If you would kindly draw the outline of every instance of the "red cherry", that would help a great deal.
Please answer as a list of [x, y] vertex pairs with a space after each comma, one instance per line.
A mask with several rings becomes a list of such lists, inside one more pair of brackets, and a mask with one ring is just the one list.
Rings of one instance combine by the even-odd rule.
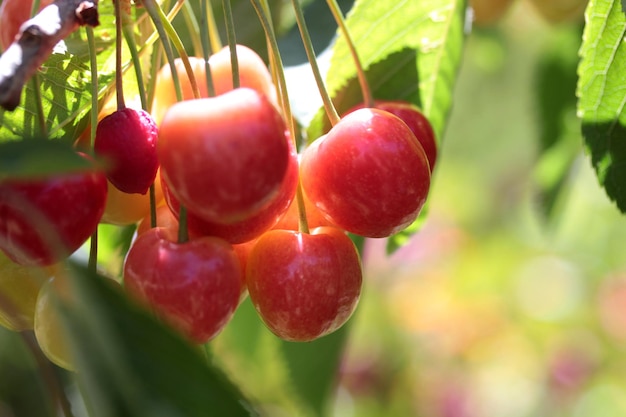
[[112, 113], [101, 120], [97, 125], [94, 150], [98, 155], [108, 158], [112, 166], [107, 172], [107, 177], [112, 184], [121, 191], [128, 193], [146, 194], [156, 175], [159, 165], [157, 156], [156, 147], [158, 129], [153, 119], [146, 111], [129, 108], [123, 108]]
[[251, 89], [241, 88], [213, 98], [184, 101], [173, 105], [166, 114], [160, 127], [158, 149], [162, 175], [174, 196], [191, 211], [204, 220], [224, 224], [239, 222], [258, 213], [269, 205], [278, 194], [289, 164], [289, 148], [285, 135], [285, 124], [281, 116], [265, 96]]
[[[242, 45], [236, 46], [239, 69], [239, 75], [240, 87], [251, 88], [267, 96], [272, 103], [276, 103], [276, 90], [270, 72], [262, 59], [254, 50]], [[151, 112], [158, 123], [162, 120], [165, 113], [171, 106], [177, 102], [174, 84], [169, 64], [165, 64], [159, 71], [157, 75], [155, 89], [155, 98]], [[233, 89], [230, 47], [226, 46], [209, 58], [211, 75], [216, 95], [220, 95]], [[200, 91], [200, 97], [205, 98], [209, 97], [206, 79], [206, 72], [205, 59], [198, 57], [189, 57], [190, 64]], [[181, 86], [183, 100], [189, 100], [195, 98], [182, 61], [179, 57], [175, 61], [175, 65]]]
[[[204, 220], [188, 210], [187, 215], [187, 222], [190, 235], [195, 236], [216, 236], [235, 244], [243, 243], [255, 239], [274, 226], [281, 218], [288, 208], [294, 197], [298, 179], [298, 161], [294, 146], [289, 141], [291, 152], [287, 171], [277, 195], [266, 208], [246, 219], [230, 224], [225, 224]], [[166, 182], [162, 181], [166, 201], [173, 214], [178, 218], [180, 204], [176, 197], [172, 194]]]
[[239, 303], [240, 297], [244, 289], [244, 283], [238, 258], [230, 244], [218, 238], [204, 237], [181, 244], [177, 243], [174, 230], [157, 227], [149, 230], [137, 237], [128, 253], [124, 268], [124, 285], [130, 294], [153, 308], [157, 315], [197, 343], [204, 343], [217, 335], [230, 319]]
[[[429, 121], [418, 107], [411, 103], [404, 101], [389, 101], [377, 100], [375, 103], [375, 108], [389, 112], [397, 116], [405, 122], [414, 134], [424, 150], [428, 159], [431, 172], [433, 171], [437, 157], [437, 145], [433, 128]], [[365, 106], [362, 104], [351, 108], [346, 114], [347, 114]]]
[[0, 182], [0, 247], [14, 262], [24, 265], [50, 265], [66, 257], [79, 248], [94, 232], [104, 211], [107, 194], [107, 183], [105, 175], [100, 172], [81, 172], [36, 179], [23, 179], [5, 180]]
[[401, 119], [387, 112], [377, 109], [359, 109], [347, 115], [323, 137], [318, 139], [304, 152], [301, 164], [302, 186], [309, 199], [333, 223], [344, 230], [366, 237], [387, 237], [404, 229], [416, 219], [427, 197], [430, 185], [430, 171], [426, 155], [411, 131]]
[[342, 326], [349, 318], [356, 307], [360, 294], [362, 279], [362, 273], [359, 255], [352, 241], [339, 229], [328, 227], [313, 229], [311, 234], [282, 230], [272, 230], [261, 236], [248, 255], [246, 277], [250, 298], [263, 321], [273, 333], [286, 340], [295, 341], [310, 341], [328, 334]]

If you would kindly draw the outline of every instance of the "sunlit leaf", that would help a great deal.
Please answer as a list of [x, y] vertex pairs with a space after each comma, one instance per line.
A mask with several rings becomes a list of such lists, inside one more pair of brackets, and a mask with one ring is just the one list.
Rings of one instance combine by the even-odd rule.
[[[429, 118], [439, 140], [442, 136], [452, 100], [452, 92], [461, 57], [464, 36], [466, 3], [462, 0], [440, 0], [420, 1], [402, 0], [391, 3], [372, 0], [357, 1], [347, 17], [347, 23], [363, 64], [366, 69], [375, 98], [389, 98], [406, 100], [420, 106]], [[340, 36], [334, 48], [326, 80], [327, 88], [333, 97], [335, 106], [341, 112], [362, 100], [356, 77], [356, 70], [343, 37]], [[329, 123], [322, 118], [313, 122], [308, 130], [310, 141], [329, 129]]]
[[[43, 64], [37, 75], [40, 85], [36, 88], [34, 79], [26, 84], [20, 105], [12, 112], [0, 111], [0, 142], [10, 140], [47, 136], [72, 143], [86, 126], [86, 118], [91, 108], [91, 88], [92, 84], [89, 51], [85, 29], [79, 28], [59, 45], [51, 56]], [[99, 95], [111, 85], [114, 77], [114, 67], [105, 64], [110, 58], [114, 51], [113, 35], [114, 31], [113, 7], [112, 2], [102, 2], [98, 4], [100, 20], [100, 25], [95, 28], [96, 45], [98, 64], [98, 85]], [[35, 87], [41, 94], [43, 112], [45, 119], [45, 133], [41, 128], [37, 113]]]
[[589, 153], [599, 181], [604, 187], [610, 199], [614, 201], [622, 212], [626, 212], [626, 88], [624, 81], [626, 70], [626, 45], [623, 40], [626, 33], [626, 19], [619, 0], [591, 0], [586, 11], [586, 26], [584, 31], [580, 65], [578, 69], [579, 79], [577, 91], [578, 97], [578, 113], [582, 120], [582, 130], [586, 147]]

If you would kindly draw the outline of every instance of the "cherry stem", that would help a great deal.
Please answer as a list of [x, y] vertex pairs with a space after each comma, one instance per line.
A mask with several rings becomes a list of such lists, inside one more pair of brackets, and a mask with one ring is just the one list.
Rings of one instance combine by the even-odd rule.
[[210, 12], [211, 6], [209, 3], [210, 0], [203, 0], [201, 4], [202, 12], [202, 19], [200, 28], [202, 44], [202, 49], [205, 67], [205, 73], [208, 96], [212, 97], [216, 95], [211, 71], [211, 67], [209, 62], [209, 58], [212, 52], [210, 36], [211, 30], [211, 23], [212, 11]]
[[307, 27], [301, 7], [298, 0], [291, 0], [294, 9], [297, 26], [298, 26], [305, 49], [306, 54], [309, 62], [324, 105], [325, 110], [330, 121], [333, 126], [337, 124], [340, 118], [334, 106], [326, 88], [320, 71]]
[[157, 221], [156, 198], [156, 194], [154, 181], [150, 186], [149, 190], [150, 206], [150, 222], [151, 228], [155, 228], [157, 225]]
[[[287, 121], [291, 138], [296, 146], [296, 131], [295, 120], [292, 114], [284, 72], [284, 68], [275, 34], [267, 13], [260, 1], [261, 0], [251, 0], [266, 35], [270, 48], [272, 58], [276, 68], [275, 72], [278, 76], [279, 95], [282, 105], [284, 117]], [[299, 217], [299, 230], [303, 233], [309, 233], [309, 230], [300, 178], [298, 180], [296, 195]]]
[[[162, 42], [163, 47], [169, 64], [172, 78], [174, 85], [177, 101], [182, 101], [183, 97], [179, 77], [175, 65], [175, 59], [171, 45], [165, 29], [164, 28], [159, 11], [163, 12], [154, 0], [144, 0], [143, 2], [144, 6], [152, 21]], [[167, 22], [167, 17], [165, 19]]]
[[218, 51], [222, 49], [222, 44], [212, 7], [210, 5], [210, 0], [206, 0], [208, 3], [209, 7], [206, 8], [206, 18], [208, 23], [209, 33], [211, 43], [211, 47], [213, 51]]
[[150, 74], [149, 84], [147, 90], [148, 95], [147, 98], [147, 104], [151, 109], [153, 104], [155, 95], [157, 74], [161, 66], [162, 62], [163, 48], [157, 47], [155, 51], [152, 55], [150, 65], [151, 65]]
[[71, 410], [71, 405], [65, 393], [61, 383], [53, 367], [42, 352], [32, 331], [26, 332], [19, 332], [22, 339], [30, 351], [37, 363], [40, 375], [48, 390], [62, 411], [65, 417], [73, 417], [73, 414]]
[[236, 37], [234, 20], [231, 7], [230, 0], [223, 0], [222, 2], [224, 11], [224, 15], [227, 37], [230, 53], [231, 60], [232, 80], [233, 88], [239, 88], [240, 84], [238, 59], [236, 51]]
[[46, 123], [46, 119], [42, 100], [40, 79], [38, 74], [36, 72], [32, 78], [32, 83], [34, 91], [36, 107], [37, 117], [39, 127], [40, 127], [42, 138], [47, 138], [48, 134], [48, 131]]
[[130, 52], [137, 83], [141, 105], [144, 110], [149, 111], [146, 90], [144, 82], [142, 67], [135, 40], [133, 30], [133, 23], [129, 24], [124, 24], [123, 29], [123, 33]]
[[97, 227], [91, 236], [90, 243], [90, 249], [88, 261], [88, 270], [93, 272], [97, 272], [97, 265], [98, 243], [98, 232]]
[[179, 210], [179, 220], [178, 239], [178, 243], [186, 243], [189, 239], [187, 220], [187, 209], [181, 203]]
[[[34, 91], [37, 114], [38, 122], [41, 132], [43, 138], [47, 138], [48, 134], [43, 105], [41, 93], [40, 79], [38, 74], [35, 73], [32, 79]], [[32, 6], [30, 16], [31, 18], [36, 14], [39, 9], [40, 5], [40, 0], [34, 0]]]
[[183, 17], [185, 21], [187, 28], [189, 29], [191, 41], [194, 49], [194, 53], [197, 54], [202, 50], [202, 44], [199, 35], [199, 24], [192, 7], [191, 3], [188, 1], [184, 1], [183, 12]]
[[115, 75], [117, 106], [118, 110], [126, 107], [125, 105], [123, 89], [122, 55], [122, 22], [121, 1], [125, 0], [114, 0], [116, 31], [115, 56], [116, 64], [116, 77]]
[[358, 79], [362, 93], [365, 106], [371, 108], [375, 105], [371, 89], [367, 80], [367, 78], [356, 48], [355, 44], [345, 22], [345, 20], [340, 8], [336, 0], [327, 0], [328, 6], [341, 32], [345, 39], [351, 55], [356, 67]]

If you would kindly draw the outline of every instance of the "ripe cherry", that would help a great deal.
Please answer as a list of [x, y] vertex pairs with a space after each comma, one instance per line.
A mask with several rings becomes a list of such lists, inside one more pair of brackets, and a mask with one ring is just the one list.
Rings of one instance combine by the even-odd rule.
[[159, 165], [157, 155], [156, 147], [158, 128], [152, 117], [146, 111], [129, 108], [124, 108], [116, 111], [100, 120], [97, 127], [94, 145], [94, 150], [97, 155], [108, 159], [111, 165], [106, 174], [110, 182], [121, 191], [128, 193], [146, 194], [155, 177]]
[[[295, 147], [289, 142], [291, 150], [289, 164], [287, 171], [276, 197], [263, 209], [257, 213], [243, 220], [228, 224], [204, 220], [191, 211], [187, 211], [187, 222], [190, 235], [195, 236], [216, 236], [235, 244], [244, 243], [256, 238], [274, 226], [283, 216], [294, 198], [298, 177], [299, 167]], [[165, 198], [173, 214], [178, 218], [180, 207], [179, 201], [170, 191], [167, 184], [163, 181]]]
[[399, 117], [378, 109], [359, 109], [347, 115], [324, 136], [315, 141], [304, 153], [301, 163], [301, 175], [303, 188], [308, 198], [332, 223], [345, 230], [366, 237], [386, 237], [398, 232], [412, 223], [417, 217], [427, 197], [430, 185], [430, 170], [426, 154], [407, 125]]
[[24, 265], [49, 265], [58, 261], [69, 255], [81, 246], [95, 230], [104, 210], [107, 194], [107, 178], [100, 172], [90, 171], [72, 173], [43, 178], [29, 179], [8, 179], [0, 182], [0, 247], [14, 262]]
[[173, 195], [192, 212], [204, 220], [224, 224], [239, 222], [258, 213], [269, 205], [278, 194], [290, 161], [289, 147], [285, 135], [285, 124], [282, 117], [265, 96], [252, 89], [240, 88], [212, 98], [184, 101], [173, 105], [166, 114], [160, 127], [158, 150], [163, 178]]
[[14, 263], [0, 251], [0, 325], [14, 331], [20, 331], [33, 329], [34, 321], [35, 305], [39, 291], [50, 275], [48, 269], [37, 267], [28, 267]]
[[[262, 59], [254, 50], [242, 45], [236, 45], [238, 62], [240, 87], [245, 87], [253, 89], [267, 96], [272, 103], [276, 103], [276, 94], [271, 75], [266, 65]], [[155, 98], [151, 113], [159, 124], [168, 109], [177, 102], [174, 85], [169, 64], [165, 65], [158, 71], [155, 88]], [[209, 58], [210, 69], [216, 95], [220, 95], [233, 89], [230, 47], [225, 47]], [[204, 58], [190, 57], [190, 63], [200, 91], [200, 97], [205, 98], [209, 97], [206, 79], [206, 70]], [[183, 100], [189, 100], [194, 98], [190, 82], [181, 59], [176, 59], [175, 63], [181, 86]]]
[[272, 230], [260, 237], [248, 255], [246, 274], [246, 280], [250, 298], [261, 318], [270, 330], [278, 336], [288, 341], [310, 341], [335, 331], [347, 321], [356, 307], [360, 295], [362, 280], [362, 273], [359, 255], [352, 241], [341, 231], [335, 228], [323, 227], [314, 230], [309, 234], [283, 230]]
[[[404, 121], [412, 131], [424, 150], [428, 159], [431, 172], [434, 170], [437, 154], [437, 145], [433, 128], [429, 121], [422, 112], [419, 107], [409, 102], [403, 101], [389, 101], [379, 100], [375, 102], [375, 108], [386, 111], [395, 115]], [[359, 105], [348, 111], [348, 113], [363, 107], [363, 105]]]
[[238, 258], [231, 245], [221, 239], [210, 237], [203, 237], [180, 244], [175, 241], [175, 230], [157, 227], [138, 236], [128, 252], [124, 268], [124, 279], [125, 287], [130, 294], [154, 309], [155, 313], [192, 340], [198, 343], [205, 343], [216, 335], [225, 326], [232, 316], [238, 304], [245, 287]]
[[[117, 225], [128, 225], [136, 223], [140, 221], [150, 213], [150, 197], [149, 193], [143, 194], [134, 193], [130, 194], [121, 191], [108, 181], [108, 194], [105, 209], [100, 222]], [[160, 177], [158, 173], [154, 180], [155, 190], [155, 201], [157, 206], [165, 204]]]

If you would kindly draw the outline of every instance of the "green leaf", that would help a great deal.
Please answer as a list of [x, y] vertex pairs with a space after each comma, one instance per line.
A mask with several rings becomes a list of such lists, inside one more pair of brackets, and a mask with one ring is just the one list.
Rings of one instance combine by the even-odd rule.
[[235, 417], [257, 415], [235, 386], [216, 368], [208, 365], [198, 349], [193, 347], [172, 331], [154, 319], [151, 315], [128, 300], [118, 286], [112, 285], [112, 281], [89, 272], [82, 267], [77, 267], [74, 274], [70, 274], [72, 293], [71, 301], [66, 301], [59, 305], [69, 338], [70, 347], [75, 359], [78, 381], [92, 417], [141, 417], [150, 416], [185, 417], [230, 416]]
[[582, 120], [582, 131], [586, 148], [589, 153], [599, 181], [604, 187], [609, 198], [615, 202], [621, 212], [626, 212], [626, 91], [624, 77], [626, 73], [626, 45], [623, 40], [626, 33], [626, 19], [619, 0], [591, 0], [586, 11], [586, 26], [584, 30], [581, 51], [581, 59], [578, 69], [579, 80], [577, 89], [578, 101], [578, 113]]
[[340, 361], [349, 332], [349, 323], [331, 334], [308, 343], [300, 343], [281, 341], [281, 349], [285, 357], [295, 390], [317, 416], [323, 416], [328, 415], [330, 401], [334, 394], [338, 376]]
[[576, 73], [582, 28], [566, 25], [558, 30], [555, 35], [546, 41], [544, 50], [538, 61], [536, 94], [540, 132], [539, 143], [539, 159], [533, 174], [538, 190], [539, 206], [545, 216], [551, 218], [559, 196], [566, 190], [567, 176], [573, 162], [580, 151], [580, 122], [576, 117], [576, 86], [578, 79]]
[[6, 178], [22, 178], [46, 176], [84, 170], [93, 168], [91, 162], [80, 156], [72, 146], [58, 141], [52, 141], [31, 139], [20, 141], [0, 142], [0, 180]]
[[[421, 107], [433, 126], [439, 140], [442, 136], [452, 100], [452, 92], [460, 62], [463, 47], [466, 4], [464, 0], [436, 0], [424, 1], [400, 0], [392, 3], [373, 0], [361, 0], [356, 2], [347, 17], [347, 24], [367, 73], [374, 97], [378, 99], [399, 99], [411, 102]], [[326, 79], [327, 88], [334, 100], [339, 113], [362, 101], [356, 77], [356, 70], [345, 41], [340, 35], [335, 45]], [[330, 126], [321, 110], [308, 128], [309, 140], [313, 140], [328, 130]]]
[[[35, 88], [33, 80], [27, 83], [23, 92], [21, 102], [17, 109], [11, 112], [0, 110], [0, 142], [46, 136], [72, 143], [85, 128], [87, 123], [86, 117], [91, 109], [91, 72], [85, 31], [81, 28], [71, 34], [43, 64], [38, 74], [43, 111], [46, 122], [46, 132], [42, 131], [38, 121]], [[114, 77], [114, 67], [107, 64], [114, 52], [113, 34], [114, 30], [113, 7], [112, 2], [100, 2], [99, 7], [100, 25], [95, 29], [98, 64], [98, 75], [99, 97], [112, 84]]]

